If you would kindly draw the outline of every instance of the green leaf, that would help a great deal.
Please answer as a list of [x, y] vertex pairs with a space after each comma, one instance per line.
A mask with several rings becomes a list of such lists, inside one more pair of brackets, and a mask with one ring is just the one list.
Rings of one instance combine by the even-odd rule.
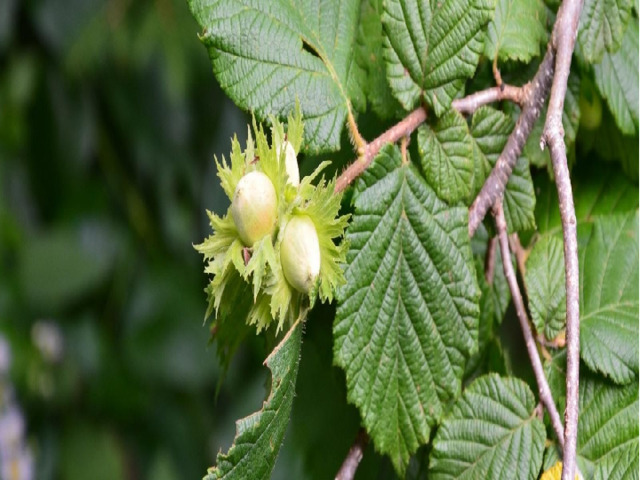
[[[638, 387], [637, 382], [623, 387], [615, 387], [604, 381], [588, 375], [581, 375], [580, 388], [578, 431], [578, 442], [577, 446], [579, 466], [586, 479], [593, 478], [608, 480], [607, 476], [594, 475], [597, 471], [603, 473], [616, 467], [612, 464], [638, 450]], [[635, 479], [639, 475], [636, 468]]]
[[[361, 423], [357, 410], [345, 402], [345, 391], [343, 374], [333, 365], [332, 347], [334, 342], [331, 329], [327, 328], [327, 319], [335, 316], [335, 307], [331, 305], [319, 305], [310, 312], [306, 322], [296, 392], [296, 397], [289, 428], [283, 448], [293, 444], [297, 458], [304, 466], [306, 476], [295, 477], [286, 470], [285, 479], [305, 478], [310, 479], [333, 479], [355, 438]], [[358, 468], [358, 474], [362, 479], [373, 478], [373, 473], [367, 474], [367, 464], [375, 468], [382, 458], [365, 452], [365, 459]]]
[[599, 462], [594, 475], [594, 479], [601, 480], [622, 480], [630, 478], [638, 478], [639, 466], [639, 457], [640, 455], [637, 441], [632, 441], [628, 447], [623, 448], [619, 454], [614, 456], [607, 456], [603, 461]]
[[387, 82], [383, 52], [384, 35], [381, 18], [383, 0], [366, 0], [362, 2], [357, 40], [358, 46], [356, 59], [366, 73], [366, 80], [363, 85], [367, 99], [373, 110], [380, 118], [385, 119], [393, 117], [397, 112], [401, 112], [402, 108], [391, 92]]
[[463, 91], [465, 80], [474, 74], [480, 55], [483, 51], [484, 27], [492, 17], [496, 0], [454, 0], [446, 2], [435, 0], [426, 1], [410, 0], [389, 0], [384, 3], [383, 23], [386, 36], [384, 52], [387, 69], [387, 77], [393, 93], [407, 111], [423, 100], [433, 107], [437, 116], [442, 115], [449, 107], [452, 100]]
[[469, 196], [474, 169], [473, 158], [473, 145], [468, 126], [461, 114], [453, 110], [449, 110], [446, 114], [441, 117], [433, 127], [427, 125], [419, 127], [418, 134], [419, 152], [423, 169], [427, 180], [439, 197], [451, 204], [455, 203]]
[[582, 9], [577, 39], [582, 57], [589, 63], [596, 63], [601, 61], [605, 52], [615, 52], [620, 47], [624, 31], [630, 19], [632, 0], [585, 0]]
[[535, 479], [540, 471], [546, 435], [543, 423], [535, 414], [536, 401], [533, 394], [525, 382], [513, 377], [503, 378], [493, 373], [479, 378], [467, 387], [439, 428], [433, 442], [433, 448], [430, 459], [429, 479], [499, 479], [504, 478]]
[[634, 17], [625, 31], [621, 46], [615, 53], [605, 52], [601, 63], [594, 65], [595, 81], [602, 96], [606, 99], [618, 126], [624, 134], [632, 135], [638, 132], [639, 114], [639, 96], [638, 92], [639, 74], [638, 19]]
[[[638, 417], [638, 383], [634, 382], [623, 386], [618, 386], [581, 367], [579, 389], [579, 415], [578, 419], [577, 458], [579, 467], [586, 480], [594, 479], [605, 480], [610, 478], [603, 473], [611, 471], [615, 479], [617, 461], [623, 458], [628, 458], [634, 451], [637, 458], [639, 426]], [[546, 363], [545, 370], [553, 397], [560, 411], [564, 411], [566, 374], [566, 348], [553, 355], [552, 359]], [[559, 457], [557, 446], [547, 450], [545, 457], [545, 466], [550, 467]], [[623, 478], [638, 478], [637, 468], [631, 470], [632, 476]], [[632, 463], [624, 466], [632, 466]]]
[[547, 39], [546, 22], [547, 15], [545, 6], [542, 0], [498, 0], [493, 20], [488, 25], [484, 54], [491, 59], [499, 58], [501, 61], [512, 60], [527, 62], [540, 54], [540, 45], [546, 43]]
[[531, 318], [538, 332], [544, 334], [547, 339], [553, 339], [564, 329], [566, 318], [566, 299], [563, 244], [560, 239], [550, 236], [545, 236], [535, 244], [526, 262], [525, 282]]
[[638, 222], [638, 212], [601, 217], [594, 224], [590, 240], [580, 252], [580, 267], [581, 357], [592, 370], [603, 373], [617, 383], [625, 383], [637, 380], [639, 347], [638, 342], [639, 329], [638, 324], [639, 313]]
[[354, 216], [347, 233], [350, 243], [345, 274], [348, 283], [337, 291], [339, 304], [334, 325], [334, 362], [345, 370], [349, 401], [359, 407], [363, 422], [379, 452], [390, 455], [396, 471], [401, 474], [405, 471], [410, 455], [429, 440], [430, 429], [444, 413], [444, 404], [458, 395], [466, 360], [476, 348], [479, 308], [479, 295], [467, 228], [467, 208], [451, 207], [442, 202], [409, 162], [403, 163], [397, 146], [387, 145], [358, 181]]
[[[474, 185], [471, 198], [475, 198], [498, 159], [514, 127], [512, 119], [503, 113], [489, 107], [482, 107], [474, 113], [470, 130], [476, 145], [475, 152], [475, 164], [476, 162]], [[520, 157], [507, 183], [503, 200], [505, 216], [507, 220], [508, 229], [509, 233], [525, 230], [535, 229], [535, 218], [534, 214], [536, 198], [529, 168], [528, 162], [524, 157]]]
[[261, 410], [236, 422], [236, 436], [233, 444], [227, 453], [219, 453], [216, 460], [216, 466], [210, 468], [203, 480], [227, 479], [256, 479], [269, 479], [287, 428], [295, 392], [295, 386], [298, 369], [302, 333], [303, 319], [300, 318], [265, 361], [272, 374], [271, 391]]
[[241, 108], [252, 111], [263, 121], [271, 114], [284, 117], [294, 109], [295, 101], [299, 100], [305, 120], [306, 148], [312, 152], [336, 150], [340, 147], [340, 136], [352, 103], [361, 110], [365, 106], [362, 88], [363, 72], [355, 61], [354, 49], [361, 3], [355, 0], [301, 1], [293, 3], [284, 1], [264, 2], [228, 0], [189, 0], [189, 8], [203, 30], [200, 38], [208, 50], [214, 72], [223, 90]]

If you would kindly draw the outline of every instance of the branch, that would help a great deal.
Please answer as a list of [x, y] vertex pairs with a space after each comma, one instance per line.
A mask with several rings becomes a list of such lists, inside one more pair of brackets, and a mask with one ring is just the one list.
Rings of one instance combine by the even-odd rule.
[[469, 236], [473, 235], [487, 212], [502, 195], [512, 171], [532, 130], [534, 125], [540, 114], [551, 84], [554, 69], [553, 65], [556, 53], [549, 47], [540, 65], [536, 74], [531, 82], [523, 88], [527, 90], [524, 93], [525, 98], [523, 110], [494, 168], [484, 184], [480, 192], [469, 209]]
[[[354, 122], [349, 117], [349, 131], [354, 138], [354, 142], [360, 155], [337, 179], [334, 191], [338, 193], [346, 189], [371, 163], [382, 147], [388, 143], [394, 143], [408, 136], [426, 120], [427, 112], [424, 107], [419, 107], [410, 113], [401, 121], [382, 134], [370, 143], [366, 143], [359, 134]], [[494, 87], [478, 92], [452, 102], [452, 107], [463, 114], [470, 114], [483, 105], [504, 100], [509, 100], [519, 104], [523, 103], [527, 97], [526, 87], [518, 87], [502, 84], [502, 86]]]
[[421, 124], [427, 119], [427, 112], [423, 107], [419, 107], [398, 123], [382, 134], [370, 143], [366, 144], [362, 148], [365, 152], [351, 164], [337, 179], [334, 191], [337, 193], [346, 189], [370, 164], [382, 147], [388, 143], [394, 143], [404, 137], [408, 136]]
[[560, 212], [563, 231], [565, 271], [567, 325], [566, 329], [567, 355], [565, 434], [566, 441], [563, 448], [563, 461], [562, 480], [573, 480], [576, 467], [576, 453], [579, 400], [579, 336], [580, 332], [579, 317], [579, 274], [576, 221], [572, 190], [567, 161], [562, 122], [562, 115], [571, 63], [582, 5], [582, 0], [565, 0], [562, 4], [553, 30], [552, 41], [556, 51], [555, 72], [541, 146], [548, 145], [552, 162], [558, 195]]
[[354, 478], [356, 471], [363, 456], [364, 450], [368, 444], [369, 438], [365, 430], [360, 428], [354, 443], [350, 449], [340, 469], [336, 475], [335, 480], [351, 480]]
[[508, 282], [525, 341], [526, 346], [538, 387], [540, 401], [548, 411], [553, 428], [560, 444], [564, 449], [564, 436], [562, 423], [548, 384], [538, 352], [523, 300], [511, 261], [506, 221], [501, 201], [494, 206], [494, 213], [502, 258], [504, 272]]
[[485, 280], [490, 286], [493, 285], [495, 268], [496, 248], [496, 243], [497, 239], [494, 235], [493, 237], [489, 238], [487, 245], [487, 249], [485, 257]]
[[520, 272], [521, 279], [524, 281], [526, 270], [526, 262], [527, 254], [525, 250], [522, 246], [519, 237], [517, 233], [513, 233], [513, 234], [509, 236], [510, 248], [515, 253], [517, 265]]
[[452, 107], [463, 114], [471, 114], [480, 107], [487, 104], [504, 100], [509, 100], [520, 105], [523, 104], [526, 98], [526, 88], [504, 84], [498, 86], [486, 89], [467, 96], [463, 98], [457, 99], [452, 102]]

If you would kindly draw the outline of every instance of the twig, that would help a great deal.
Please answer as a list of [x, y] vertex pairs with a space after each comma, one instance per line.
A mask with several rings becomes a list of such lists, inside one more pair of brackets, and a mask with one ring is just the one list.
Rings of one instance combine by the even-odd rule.
[[404, 164], [408, 163], [407, 150], [410, 139], [409, 135], [404, 137], [402, 138], [401, 143], [401, 156], [403, 164]]
[[502, 86], [503, 84], [502, 78], [497, 64], [498, 59], [497, 55], [493, 61], [492, 66], [492, 70], [495, 81], [498, 86]]
[[543, 347], [547, 347], [555, 349], [565, 348], [566, 344], [566, 335], [562, 333], [552, 339], [548, 339], [540, 332], [536, 337], [536, 342]]
[[524, 248], [523, 248], [517, 233], [515, 233], [509, 236], [509, 241], [511, 249], [514, 253], [516, 257], [517, 266], [520, 273], [521, 279], [524, 281], [526, 270], [526, 261], [527, 253]]
[[[409, 135], [427, 119], [427, 112], [424, 107], [419, 107], [410, 113], [402, 120], [371, 142], [367, 144], [359, 134], [355, 125], [349, 117], [349, 128], [358, 152], [358, 158], [338, 177], [335, 187], [335, 193], [343, 191], [369, 166], [382, 147], [388, 143], [394, 143]], [[503, 100], [509, 100], [522, 105], [527, 97], [526, 88], [503, 84], [502, 87], [493, 87], [453, 101], [451, 107], [463, 114], [470, 114], [483, 105]]]
[[363, 152], [337, 179], [334, 191], [337, 193], [346, 189], [352, 181], [356, 179], [370, 164], [382, 147], [388, 143], [394, 143], [404, 137], [408, 136], [421, 124], [427, 119], [427, 112], [423, 107], [419, 107], [398, 123], [371, 142], [362, 147]]
[[359, 154], [363, 152], [366, 146], [366, 142], [360, 133], [358, 128], [357, 123], [353, 115], [352, 109], [349, 102], [347, 122], [348, 127], [351, 140]]
[[576, 467], [576, 453], [579, 400], [579, 336], [580, 332], [579, 317], [579, 272], [577, 243], [576, 220], [571, 183], [568, 169], [562, 122], [562, 115], [572, 57], [582, 5], [582, 0], [564, 0], [559, 10], [552, 36], [553, 45], [556, 50], [555, 72], [541, 146], [548, 145], [552, 162], [558, 195], [564, 243], [567, 325], [566, 329], [567, 355], [565, 433], [566, 442], [563, 447], [563, 461], [562, 480], [573, 480]]
[[363, 456], [364, 450], [368, 444], [369, 438], [365, 430], [360, 428], [354, 443], [351, 447], [337, 474], [336, 475], [335, 480], [352, 480], [354, 477], [360, 462]]
[[493, 210], [495, 218], [502, 258], [504, 272], [508, 282], [525, 341], [526, 346], [537, 383], [540, 400], [547, 410], [560, 445], [564, 447], [564, 434], [561, 420], [550, 390], [537, 349], [535, 340], [530, 326], [525, 307], [510, 257], [510, 252], [506, 221], [501, 201], [496, 203]]
[[494, 168], [484, 184], [480, 192], [469, 209], [469, 236], [473, 235], [487, 212], [502, 195], [508, 180], [536, 121], [539, 116], [550, 87], [553, 75], [553, 68], [555, 56], [553, 49], [548, 48], [544, 58], [540, 65], [536, 74], [530, 84], [526, 88], [523, 110]]
[[520, 105], [523, 104], [526, 98], [526, 88], [509, 85], [503, 83], [499, 86], [489, 88], [467, 96], [463, 98], [457, 99], [452, 102], [452, 107], [463, 114], [471, 114], [481, 106], [491, 103], [505, 100], [509, 100]]
[[497, 237], [490, 237], [487, 245], [487, 249], [485, 257], [485, 277], [487, 284], [491, 286], [493, 284], [495, 268], [496, 248]]

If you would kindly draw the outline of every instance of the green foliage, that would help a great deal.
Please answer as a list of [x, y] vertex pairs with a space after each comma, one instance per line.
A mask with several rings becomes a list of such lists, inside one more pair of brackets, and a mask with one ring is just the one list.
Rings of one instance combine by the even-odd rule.
[[366, 72], [366, 80], [363, 87], [368, 101], [371, 105], [373, 111], [382, 118], [393, 117], [396, 112], [401, 112], [402, 108], [391, 92], [388, 86], [383, 52], [384, 36], [381, 17], [383, 9], [383, 0], [363, 0], [361, 4], [360, 22], [357, 39], [358, 45], [357, 60], [363, 67]]
[[547, 14], [544, 2], [540, 0], [497, 0], [496, 9], [493, 20], [488, 24], [484, 54], [491, 59], [497, 58], [502, 61], [509, 60], [516, 60], [527, 62], [540, 54], [540, 47], [547, 39], [546, 23]]
[[638, 18], [634, 17], [630, 21], [622, 39], [622, 46], [613, 53], [606, 51], [603, 56], [602, 61], [594, 66], [595, 78], [596, 83], [602, 95], [606, 99], [609, 106], [619, 128], [624, 134], [629, 135], [637, 134], [639, 119], [639, 99], [637, 86], [639, 82]]
[[385, 32], [385, 60], [387, 67], [387, 78], [392, 91], [405, 110], [413, 109], [420, 101], [424, 101], [433, 108], [438, 117], [448, 110], [452, 100], [463, 91], [465, 80], [473, 75], [483, 49], [484, 33], [483, 29], [492, 17], [495, 4], [494, 0], [454, 0], [449, 2], [406, 0], [390, 0], [384, 3], [383, 23]]
[[[578, 465], [585, 480], [605, 480], [611, 478], [632, 478], [637, 475], [637, 458], [639, 427], [637, 415], [638, 407], [638, 390], [636, 382], [622, 386], [617, 386], [581, 368], [579, 403], [578, 437], [577, 441]], [[551, 363], [560, 376], [564, 374], [565, 356], [557, 356]], [[553, 463], [558, 456], [557, 448], [551, 447], [545, 454], [545, 466]], [[556, 400], [561, 393], [558, 389], [564, 389], [564, 385], [550, 382], [551, 388]], [[620, 464], [624, 459], [635, 459], [626, 463]], [[631, 477], [623, 476], [625, 470], [630, 473]]]
[[[225, 250], [230, 257], [223, 264], [240, 273], [229, 279], [230, 295], [218, 293], [218, 327], [226, 336], [225, 314], [254, 317], [247, 310], [277, 317], [302, 305], [284, 282], [269, 280], [269, 275], [279, 276], [278, 242], [289, 215], [311, 215], [318, 229], [324, 254], [322, 267], [335, 281], [319, 283], [310, 296], [330, 301], [344, 271], [345, 283], [339, 286], [333, 332], [334, 363], [345, 372], [346, 400], [356, 406], [375, 450], [388, 458], [398, 476], [429, 478], [501, 478], [507, 469], [517, 478], [536, 478], [541, 470], [546, 434], [529, 387], [515, 376], [527, 371], [513, 338], [509, 291], [498, 254], [487, 223], [469, 240], [465, 205], [472, 204], [515, 130], [519, 109], [508, 104], [478, 107], [469, 119], [452, 108], [453, 99], [493, 85], [491, 69], [499, 64], [509, 84], [529, 82], [550, 32], [556, 4], [534, 0], [461, 1], [367, 0], [347, 3], [306, 1], [294, 6], [277, 1], [263, 4], [192, 0], [189, 6], [204, 30], [201, 37], [208, 49], [216, 76], [233, 101], [264, 119], [286, 115], [297, 97], [309, 127], [302, 143], [311, 153], [336, 149], [346, 118], [352, 140], [359, 131], [382, 133], [376, 119], [397, 119], [419, 105], [427, 110], [427, 121], [418, 127], [410, 148], [358, 143], [356, 155], [366, 158], [370, 146], [382, 147], [370, 166], [356, 179], [351, 198], [352, 220], [336, 216], [341, 201], [330, 182], [315, 189], [304, 179], [299, 193], [277, 185], [283, 222], [265, 243], [274, 249], [255, 252], [255, 268], [245, 268], [231, 226]], [[619, 161], [631, 176], [635, 172], [631, 134], [637, 133], [636, 85], [632, 85], [633, 52], [637, 50], [637, 20], [625, 5], [612, 2], [604, 18], [600, 14], [607, 1], [587, 1], [577, 44], [581, 68], [570, 71], [562, 124], [570, 159], [577, 163], [573, 175], [581, 268], [582, 357], [587, 366], [621, 384], [637, 380], [637, 328], [629, 320], [637, 317], [637, 235], [629, 236], [637, 219], [637, 189], [600, 159]], [[539, 148], [546, 115], [546, 104], [507, 182], [502, 198], [509, 233], [521, 234], [523, 247], [519, 257], [532, 319], [538, 333], [551, 340], [560, 336], [565, 326], [566, 301], [561, 228], [548, 151]], [[557, 402], [564, 403], [563, 350], [557, 351], [548, 369]], [[581, 127], [581, 105], [597, 106], [602, 95], [619, 125], [586, 118]], [[620, 463], [607, 456], [596, 466], [600, 476], [627, 474]], [[242, 282], [252, 282], [254, 305], [232, 308], [242, 302]], [[271, 119], [275, 144], [286, 137], [276, 118]], [[222, 344], [234, 351], [242, 336], [231, 333]], [[369, 106], [376, 117], [366, 114], [356, 127], [355, 114]], [[334, 244], [346, 226], [349, 246]], [[553, 447], [545, 456], [545, 467], [554, 465]], [[232, 168], [220, 172], [232, 179], [242, 175]], [[213, 278], [225, 284], [224, 270], [216, 270]], [[418, 153], [420, 170], [410, 159]], [[249, 155], [238, 150], [246, 166]], [[581, 96], [591, 87], [587, 104]], [[609, 128], [602, 143], [596, 137]]]
[[356, 0], [323, 2], [321, 11], [319, 2], [307, 0], [293, 4], [281, 0], [272, 2], [189, 0], [189, 7], [202, 29], [200, 38], [208, 50], [215, 73], [224, 91], [242, 108], [252, 110], [262, 121], [272, 114], [285, 118], [293, 109], [297, 98], [300, 102], [306, 122], [306, 148], [313, 152], [339, 149], [340, 135], [347, 116], [352, 114], [352, 104], [358, 107], [364, 104], [362, 88], [364, 74], [355, 61], [354, 49], [360, 6]]
[[430, 456], [429, 478], [438, 479], [469, 478], [486, 478], [493, 479], [504, 478], [506, 471], [510, 477], [525, 479], [535, 479], [539, 472], [544, 450], [545, 434], [543, 423], [535, 414], [536, 402], [530, 389], [523, 381], [513, 378], [505, 378], [492, 374], [478, 378], [466, 388], [462, 396], [453, 406], [450, 413], [444, 420], [433, 441], [433, 450]]
[[283, 440], [291, 412], [295, 389], [302, 335], [303, 319], [299, 319], [264, 362], [272, 372], [271, 391], [261, 410], [237, 422], [235, 442], [226, 454], [218, 453], [215, 467], [210, 468], [203, 480], [228, 479], [249, 479], [264, 480], [269, 479]]
[[525, 282], [532, 322], [539, 333], [543, 333], [547, 339], [552, 340], [564, 329], [566, 316], [566, 296], [564, 272], [564, 258], [562, 242], [556, 237], [546, 236], [535, 244], [526, 262]]
[[426, 126], [420, 127], [418, 133], [419, 151], [422, 165], [425, 176], [430, 185], [440, 198], [452, 204], [456, 203], [469, 196], [474, 169], [472, 151], [473, 145], [468, 126], [462, 115], [455, 111], [451, 110], [439, 118], [433, 127]]
[[334, 361], [346, 371], [348, 400], [359, 407], [364, 423], [378, 451], [389, 455], [398, 473], [405, 473], [410, 454], [428, 441], [431, 428], [442, 417], [447, 403], [459, 394], [465, 361], [476, 348], [479, 296], [466, 226], [466, 209], [458, 207], [450, 207], [441, 201], [413, 167], [402, 159], [398, 147], [386, 146], [358, 182], [354, 217], [346, 235], [351, 243], [347, 257], [346, 284], [338, 293], [339, 304], [334, 325]]
[[[622, 213], [636, 211], [639, 205], [638, 192], [638, 187], [632, 183], [615, 168], [603, 168], [602, 164], [591, 165], [587, 163], [578, 165], [574, 172], [572, 185], [578, 231], [578, 239], [579, 245], [584, 245], [588, 241], [591, 230], [592, 223], [600, 217]], [[545, 235], [552, 235], [562, 239], [562, 229], [555, 185], [544, 172], [536, 178], [537, 205], [535, 215], [539, 233]]]
[[597, 63], [602, 60], [605, 52], [614, 52], [618, 50], [622, 42], [622, 37], [631, 16], [632, 0], [585, 0], [581, 13], [579, 31], [577, 40], [581, 55], [587, 63]]
[[594, 148], [597, 153], [603, 160], [620, 164], [624, 173], [632, 180], [637, 182], [639, 177], [639, 166], [640, 162], [639, 151], [637, 147], [640, 142], [638, 135], [632, 136], [625, 135], [618, 129], [615, 121], [612, 115], [607, 108], [603, 108], [603, 120], [597, 132], [587, 140], [584, 140], [587, 148]]
[[[164, 480], [199, 477], [212, 465], [206, 478], [325, 479], [335, 474], [361, 427], [369, 436], [358, 478], [534, 478], [560, 460], [554, 430], [544, 426], [490, 218], [469, 239], [467, 212], [519, 124], [520, 106], [508, 99], [461, 114], [455, 110], [462, 96], [495, 87], [494, 66], [508, 85], [526, 85], [537, 69], [560, 2], [556, 0], [326, 0], [209, 0], [134, 2], [120, 0], [20, 2], [0, 1], [0, 360], [5, 337], [11, 348], [11, 371], [0, 361], [0, 392], [13, 392], [26, 417], [25, 442], [32, 447], [38, 479], [136, 476]], [[638, 477], [638, 11], [628, 0], [585, 0], [562, 118], [574, 194], [580, 259], [581, 364], [578, 463], [586, 479]], [[501, 195], [511, 240], [520, 274], [555, 402], [565, 411], [566, 351], [561, 345], [565, 306], [562, 234], [548, 151], [539, 149], [546, 105]], [[320, 240], [320, 275], [306, 296], [290, 286], [281, 267], [283, 233], [295, 216], [308, 216]], [[228, 212], [241, 177], [258, 170], [274, 185], [276, 218], [255, 238]], [[347, 186], [330, 178], [352, 160], [349, 176], [376, 150], [377, 158]], [[287, 160], [285, 140], [297, 154], [303, 176], [299, 186], [287, 183]], [[213, 323], [203, 327], [201, 288], [205, 283]], [[196, 247], [206, 258], [206, 274], [190, 245], [212, 227], [212, 235]], [[247, 135], [247, 119], [232, 102], [255, 117]], [[266, 356], [270, 378], [258, 367]], [[390, 135], [403, 147], [384, 144]], [[422, 125], [410, 123], [424, 113]]]
[[581, 357], [590, 368], [603, 374], [617, 383], [628, 383], [638, 379], [638, 319], [639, 315], [638, 286], [638, 212], [626, 214], [602, 217], [595, 221], [589, 241], [580, 252], [581, 268], [580, 282], [581, 342]]

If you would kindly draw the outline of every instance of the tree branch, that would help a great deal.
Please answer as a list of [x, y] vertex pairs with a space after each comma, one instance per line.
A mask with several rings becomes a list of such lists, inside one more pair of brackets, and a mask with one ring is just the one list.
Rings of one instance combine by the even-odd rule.
[[564, 449], [564, 435], [562, 423], [548, 384], [538, 352], [523, 300], [511, 261], [506, 221], [501, 201], [495, 203], [493, 210], [497, 228], [504, 272], [508, 282], [525, 341], [526, 346], [538, 387], [540, 401], [548, 411], [553, 428], [560, 444]]
[[562, 480], [573, 480], [576, 468], [576, 454], [579, 401], [579, 336], [580, 332], [579, 315], [579, 272], [576, 221], [571, 182], [567, 162], [562, 115], [571, 63], [582, 5], [582, 0], [565, 0], [560, 7], [552, 36], [553, 45], [556, 50], [555, 72], [541, 146], [548, 145], [552, 162], [558, 195], [564, 244], [567, 325], [566, 329], [567, 357], [565, 433], [566, 441], [563, 448], [563, 461]]
[[470, 114], [482, 106], [491, 103], [504, 100], [509, 100], [520, 105], [524, 103], [526, 96], [526, 91], [524, 87], [520, 87], [504, 84], [498, 86], [486, 89], [467, 96], [463, 98], [457, 99], [452, 102], [452, 107], [462, 114]]
[[494, 168], [484, 184], [480, 192], [469, 209], [469, 236], [473, 235], [488, 211], [502, 195], [512, 171], [532, 130], [535, 123], [539, 116], [550, 87], [553, 76], [555, 54], [553, 48], [548, 48], [544, 58], [540, 65], [536, 74], [531, 82], [526, 86], [524, 106], [521, 114]]
[[365, 430], [360, 428], [354, 443], [350, 449], [341, 467], [336, 475], [335, 480], [352, 480], [354, 477], [360, 462], [363, 456], [364, 450], [368, 444], [369, 438]]

